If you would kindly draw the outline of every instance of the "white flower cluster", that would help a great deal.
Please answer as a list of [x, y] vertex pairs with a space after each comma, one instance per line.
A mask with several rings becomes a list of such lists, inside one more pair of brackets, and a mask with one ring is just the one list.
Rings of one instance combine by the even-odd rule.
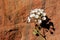
[[31, 10], [30, 15], [29, 15], [27, 20], [28, 20], [29, 23], [31, 20], [31, 18], [33, 18], [37, 19], [38, 23], [42, 23], [42, 20], [46, 20], [46, 16], [45, 18], [46, 14], [44, 11], [44, 9], [33, 9], [35, 10]]

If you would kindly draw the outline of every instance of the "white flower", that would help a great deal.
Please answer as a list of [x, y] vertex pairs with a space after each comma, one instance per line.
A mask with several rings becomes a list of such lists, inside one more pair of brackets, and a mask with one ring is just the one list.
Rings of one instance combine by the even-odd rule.
[[39, 18], [39, 15], [35, 15], [35, 18]]
[[[45, 15], [46, 17], [46, 12], [45, 14], [44, 9], [39, 9], [37, 8], [32, 10], [31, 9], [30, 14], [28, 18], [28, 22], [30, 22], [32, 17], [38, 19], [39, 20], [35, 20], [36, 21], [38, 21], [38, 23], [42, 23], [42, 21], [43, 20], [47, 20], [46, 19]], [[37, 18], [39, 18], [40, 14], [42, 17], [41, 19], [43, 19], [41, 20]]]
[[38, 12], [41, 12], [41, 9], [38, 9]]
[[46, 13], [42, 13], [42, 16], [46, 16]]
[[29, 16], [27, 20], [28, 20], [29, 23], [31, 20]]
[[34, 9], [33, 11], [32, 9], [30, 13], [33, 13], [37, 12], [37, 9]]
[[44, 10], [45, 9], [41, 9], [42, 13]]
[[34, 14], [30, 14], [30, 17], [34, 17], [36, 15]]
[[42, 13], [38, 12], [37, 11], [37, 15], [40, 15]]
[[34, 9], [35, 12], [39, 11], [37, 10], [39, 9]]
[[32, 10], [31, 10], [30, 14], [34, 13], [36, 11]]
[[41, 8], [40, 13], [43, 13], [44, 9], [42, 9]]
[[46, 17], [42, 17], [42, 20], [46, 20]]
[[39, 24], [42, 23], [42, 20], [38, 19], [38, 22]]

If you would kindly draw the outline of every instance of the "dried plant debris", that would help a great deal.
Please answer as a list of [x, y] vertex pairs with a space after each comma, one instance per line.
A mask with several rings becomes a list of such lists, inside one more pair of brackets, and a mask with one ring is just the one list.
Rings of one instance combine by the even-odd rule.
[[7, 25], [8, 25], [12, 24], [13, 26], [13, 18], [14, 14], [4, 14], [4, 26]]
[[17, 31], [19, 29], [11, 29], [7, 32]]
[[18, 29], [20, 28], [15, 28], [17, 27], [10, 29], [9, 30], [5, 30], [1, 32], [0, 31], [0, 36], [3, 36], [1, 37], [0, 38], [0, 40], [15, 40], [17, 38], [21, 39], [22, 38], [22, 34], [20, 30]]
[[15, 38], [15, 34], [17, 33], [14, 33], [10, 35], [8, 39], [9, 40], [14, 40]]
[[14, 24], [18, 24], [20, 22], [20, 18], [18, 17], [16, 17], [14, 21]]
[[6, 19], [7, 18], [10, 22], [12, 19], [13, 14], [6, 14], [4, 15]]
[[20, 23], [21, 19], [19, 11], [15, 14], [14, 20], [14, 24], [16, 24]]

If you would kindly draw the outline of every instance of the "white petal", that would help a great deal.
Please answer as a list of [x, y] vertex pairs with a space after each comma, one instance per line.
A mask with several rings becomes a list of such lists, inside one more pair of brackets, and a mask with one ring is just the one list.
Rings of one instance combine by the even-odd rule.
[[40, 15], [42, 13], [38, 12], [37, 11], [37, 15]]
[[42, 20], [46, 20], [46, 17], [42, 17]]
[[36, 15], [34, 14], [30, 14], [30, 17], [34, 17]]
[[38, 9], [39, 12], [41, 12], [41, 9]]
[[33, 10], [39, 10], [37, 8]]
[[37, 9], [33, 10], [36, 12], [39, 10]]
[[41, 9], [42, 13], [44, 10], [45, 9]]
[[42, 22], [43, 21], [38, 19], [38, 22], [39, 24], [42, 23]]
[[39, 18], [39, 15], [35, 15], [35, 18]]
[[31, 10], [30, 14], [34, 13], [36, 11], [32, 10]]
[[46, 16], [46, 13], [42, 13], [42, 16]]
[[41, 15], [43, 12], [44, 11], [40, 11]]
[[29, 16], [27, 20], [28, 20], [28, 21], [29, 23], [31, 19], [30, 18]]
[[41, 8], [40, 13], [43, 13], [44, 9], [42, 9]]

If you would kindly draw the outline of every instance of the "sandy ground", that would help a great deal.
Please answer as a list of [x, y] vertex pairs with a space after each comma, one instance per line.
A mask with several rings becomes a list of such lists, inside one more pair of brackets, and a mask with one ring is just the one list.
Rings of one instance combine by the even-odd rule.
[[[32, 22], [28, 24], [29, 23], [26, 23], [27, 16], [29, 15], [29, 11], [32, 9], [37, 8], [42, 8], [43, 1], [41, 0], [0, 0], [0, 40], [40, 40], [40, 37], [35, 37], [37, 36], [33, 35], [32, 31], [33, 33], [34, 25], [36, 25]], [[47, 38], [46, 36], [47, 40], [60, 40], [60, 0], [44, 0], [46, 1], [45, 6], [45, 11], [47, 14], [47, 15], [51, 20], [54, 24], [55, 29], [56, 29], [53, 35], [51, 35], [48, 31], [46, 34]]]

